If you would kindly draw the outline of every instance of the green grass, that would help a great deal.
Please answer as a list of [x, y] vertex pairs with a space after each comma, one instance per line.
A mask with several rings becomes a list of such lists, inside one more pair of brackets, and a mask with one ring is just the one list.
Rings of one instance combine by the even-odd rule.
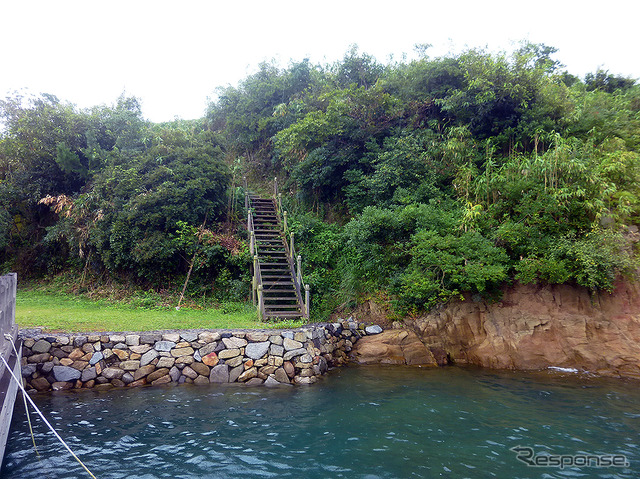
[[244, 303], [226, 303], [219, 309], [191, 309], [183, 308], [179, 311], [171, 307], [152, 308], [134, 307], [128, 304], [116, 303], [104, 300], [95, 301], [79, 296], [64, 294], [55, 294], [33, 290], [19, 290], [17, 294], [16, 315], [16, 322], [20, 328], [41, 328], [45, 331], [69, 333], [75, 332], [124, 331], [144, 331], [174, 329], [234, 329], [300, 327], [302, 322], [265, 323], [258, 321], [255, 309], [252, 305]]

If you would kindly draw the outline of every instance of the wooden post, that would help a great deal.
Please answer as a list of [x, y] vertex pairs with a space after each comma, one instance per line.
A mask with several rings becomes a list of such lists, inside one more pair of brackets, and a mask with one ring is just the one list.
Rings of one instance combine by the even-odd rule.
[[282, 194], [280, 193], [279, 192], [277, 197], [278, 207], [278, 212], [279, 214], [282, 210]]
[[302, 259], [301, 255], [298, 255], [297, 258], [297, 274], [296, 278], [299, 287], [303, 284], [302, 281], [301, 263]]
[[251, 256], [254, 256], [256, 254], [255, 249], [255, 233], [256, 232], [252, 231], [250, 233], [250, 252]]
[[264, 314], [263, 293], [263, 286], [259, 284], [258, 289], [258, 301], [259, 319], [262, 320], [264, 319]]
[[287, 218], [287, 211], [284, 211], [283, 214], [283, 231], [286, 235], [286, 233], [288, 229]]
[[310, 314], [310, 285], [307, 284], [304, 286], [305, 290], [305, 313], [306, 319], [308, 319]]
[[253, 268], [252, 289], [252, 302], [255, 307], [257, 303], [257, 299], [256, 294], [258, 286], [257, 282], [258, 256], [254, 254]]
[[249, 210], [247, 213], [247, 229], [248, 231], [252, 231], [251, 224], [251, 213]]
[[245, 210], [248, 210], [249, 204], [249, 196], [247, 186], [247, 181], [246, 176], [243, 176], [243, 185], [245, 196]]
[[278, 194], [278, 184], [277, 177], [274, 177], [274, 200], [277, 200]]
[[290, 252], [291, 258], [293, 258], [294, 252], [294, 234], [292, 231], [290, 234]]

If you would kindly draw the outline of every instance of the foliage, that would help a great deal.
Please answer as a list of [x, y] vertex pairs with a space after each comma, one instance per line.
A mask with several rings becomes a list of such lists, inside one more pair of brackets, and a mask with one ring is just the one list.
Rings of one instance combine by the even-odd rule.
[[84, 279], [92, 274], [126, 278], [144, 284], [180, 286], [187, 271], [193, 271], [187, 294], [213, 297], [231, 307], [247, 297], [249, 260], [246, 245], [231, 225], [239, 218], [235, 182], [244, 175], [254, 191], [267, 191], [266, 178], [278, 177], [304, 264], [305, 279], [312, 285], [313, 310], [319, 318], [374, 294], [389, 297], [398, 311], [420, 310], [465, 293], [491, 300], [505, 281], [572, 283], [594, 290], [611, 288], [618, 274], [633, 275], [636, 263], [633, 240], [640, 212], [640, 87], [633, 80], [600, 70], [581, 79], [562, 69], [554, 47], [524, 42], [511, 54], [474, 49], [430, 59], [427, 45], [421, 45], [419, 59], [382, 64], [354, 46], [334, 65], [313, 65], [306, 59], [283, 68], [266, 61], [237, 85], [218, 89], [204, 119], [153, 125], [143, 120], [137, 99], [121, 96], [114, 105], [81, 110], [50, 95], [28, 98], [16, 95], [0, 102], [0, 247], [0, 264], [35, 276], [73, 269]]

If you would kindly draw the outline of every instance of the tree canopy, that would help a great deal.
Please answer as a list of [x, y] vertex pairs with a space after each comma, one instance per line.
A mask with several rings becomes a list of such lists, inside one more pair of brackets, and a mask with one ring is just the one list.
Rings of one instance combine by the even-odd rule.
[[420, 310], [465, 293], [492, 299], [506, 281], [572, 283], [596, 290], [611, 290], [618, 274], [633, 274], [637, 267], [635, 249], [640, 208], [640, 88], [634, 80], [599, 70], [581, 79], [562, 69], [553, 46], [525, 43], [510, 56], [477, 49], [430, 59], [426, 45], [419, 59], [382, 64], [354, 46], [334, 65], [313, 65], [307, 59], [281, 67], [267, 61], [237, 85], [219, 88], [203, 119], [152, 125], [143, 119], [137, 99], [121, 96], [114, 105], [81, 110], [50, 95], [25, 98], [18, 95], [0, 101], [0, 118], [5, 126], [0, 136], [0, 250], [4, 268], [13, 267], [32, 275], [49, 274], [68, 268], [93, 269], [157, 284], [169, 278], [179, 278], [196, 257], [202, 285], [239, 281], [247, 261], [241, 229], [229, 231], [238, 209], [233, 201], [239, 176], [244, 174], [258, 190], [276, 175], [287, 191], [284, 198], [305, 255], [315, 303], [325, 312], [375, 293], [389, 299], [398, 311]]

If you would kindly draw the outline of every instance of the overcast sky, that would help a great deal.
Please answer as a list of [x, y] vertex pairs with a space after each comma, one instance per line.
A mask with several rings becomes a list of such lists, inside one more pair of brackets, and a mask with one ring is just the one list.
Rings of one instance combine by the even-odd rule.
[[411, 57], [415, 43], [431, 43], [431, 56], [460, 51], [467, 47], [487, 47], [493, 51], [511, 51], [521, 39], [558, 47], [557, 57], [571, 73], [581, 76], [600, 67], [616, 74], [640, 78], [638, 27], [640, 0], [597, 2], [563, 0], [511, 1], [473, 0], [425, 1], [273, 0], [254, 1], [154, 0], [0, 0], [0, 46], [0, 97], [26, 87], [30, 93], [48, 92], [82, 107], [113, 103], [122, 92], [141, 98], [144, 117], [154, 121], [197, 118], [204, 114], [208, 97], [213, 97], [217, 86], [235, 85], [254, 70], [261, 61], [275, 59], [286, 67], [291, 59], [298, 61], [308, 57], [313, 63], [330, 63], [342, 58], [352, 43], [386, 64], [391, 54], [399, 60], [404, 52]]

